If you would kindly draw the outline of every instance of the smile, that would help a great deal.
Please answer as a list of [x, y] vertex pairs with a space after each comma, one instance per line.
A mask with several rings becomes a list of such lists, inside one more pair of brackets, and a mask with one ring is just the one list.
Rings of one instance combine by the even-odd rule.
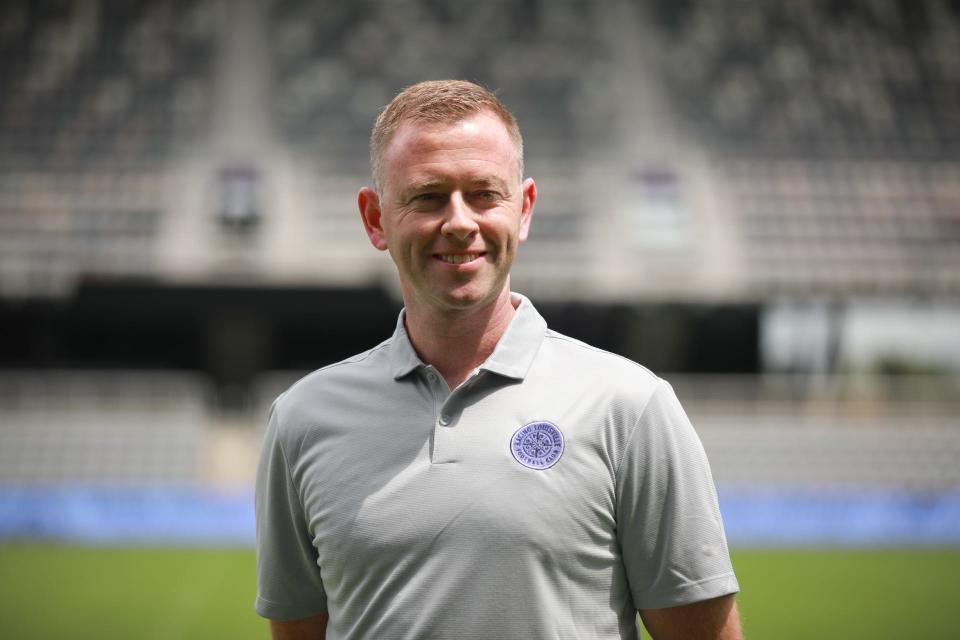
[[467, 254], [436, 254], [436, 257], [442, 261], [449, 264], [463, 264], [475, 260], [483, 255], [482, 253], [469, 253]]

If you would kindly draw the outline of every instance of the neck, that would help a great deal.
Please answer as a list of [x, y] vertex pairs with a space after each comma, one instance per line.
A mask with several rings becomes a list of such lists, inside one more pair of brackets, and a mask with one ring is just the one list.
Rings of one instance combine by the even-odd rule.
[[407, 303], [405, 318], [406, 329], [411, 342], [421, 359], [436, 368], [445, 379], [449, 388], [453, 390], [490, 356], [509, 324], [515, 312], [509, 289], [505, 289], [503, 293], [486, 306], [476, 309], [440, 312]]

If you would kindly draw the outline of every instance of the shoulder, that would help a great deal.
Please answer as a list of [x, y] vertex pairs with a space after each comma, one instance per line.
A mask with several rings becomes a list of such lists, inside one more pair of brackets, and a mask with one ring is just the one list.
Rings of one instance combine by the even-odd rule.
[[552, 330], [547, 330], [524, 385], [532, 397], [543, 398], [575, 415], [583, 415], [588, 422], [596, 420], [607, 428], [614, 426], [624, 437], [640, 420], [652, 400], [666, 383], [646, 367], [630, 359], [583, 342]]
[[390, 376], [389, 351], [393, 338], [389, 338], [372, 348], [337, 362], [329, 364], [306, 375], [293, 383], [280, 397], [288, 405], [313, 397], [317, 393], [335, 388], [344, 382], [355, 382], [367, 379], [371, 381]]
[[377, 389], [392, 380], [389, 353], [392, 337], [371, 349], [313, 371], [295, 382], [275, 400], [271, 408], [271, 422], [276, 424], [278, 431], [285, 432], [288, 437], [294, 437], [305, 429], [315, 425], [323, 414], [344, 410], [344, 405], [362, 402], [364, 397], [377, 393]]
[[585, 382], [594, 381], [626, 390], [632, 395], [642, 392], [652, 393], [664, 381], [646, 367], [628, 358], [594, 346], [552, 330], [548, 329], [545, 334], [543, 346], [539, 355], [547, 366], [557, 368]]

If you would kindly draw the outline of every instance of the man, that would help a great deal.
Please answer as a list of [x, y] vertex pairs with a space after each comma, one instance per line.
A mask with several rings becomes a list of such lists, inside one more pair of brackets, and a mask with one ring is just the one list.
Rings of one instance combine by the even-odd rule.
[[373, 246], [390, 254], [397, 267], [404, 305], [393, 337], [369, 351], [320, 370], [297, 382], [273, 404], [257, 481], [258, 613], [270, 619], [273, 638], [531, 638], [636, 638], [636, 612], [654, 639], [740, 638], [734, 599], [738, 587], [730, 563], [710, 472], [701, 445], [669, 386], [639, 365], [552, 332], [527, 299], [510, 291], [510, 269], [519, 245], [526, 240], [537, 195], [533, 179], [522, 179], [522, 141], [515, 119], [491, 93], [469, 82], [424, 82], [402, 91], [379, 115], [370, 143], [375, 188], [360, 189], [358, 202], [363, 225]]

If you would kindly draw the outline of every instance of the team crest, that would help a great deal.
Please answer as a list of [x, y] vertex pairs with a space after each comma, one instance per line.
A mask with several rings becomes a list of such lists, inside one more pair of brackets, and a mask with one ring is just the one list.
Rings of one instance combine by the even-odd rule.
[[511, 451], [515, 459], [521, 464], [531, 469], [542, 470], [552, 467], [560, 458], [564, 450], [564, 438], [559, 429], [553, 424], [547, 421], [536, 421], [523, 426], [513, 434], [510, 444]]

